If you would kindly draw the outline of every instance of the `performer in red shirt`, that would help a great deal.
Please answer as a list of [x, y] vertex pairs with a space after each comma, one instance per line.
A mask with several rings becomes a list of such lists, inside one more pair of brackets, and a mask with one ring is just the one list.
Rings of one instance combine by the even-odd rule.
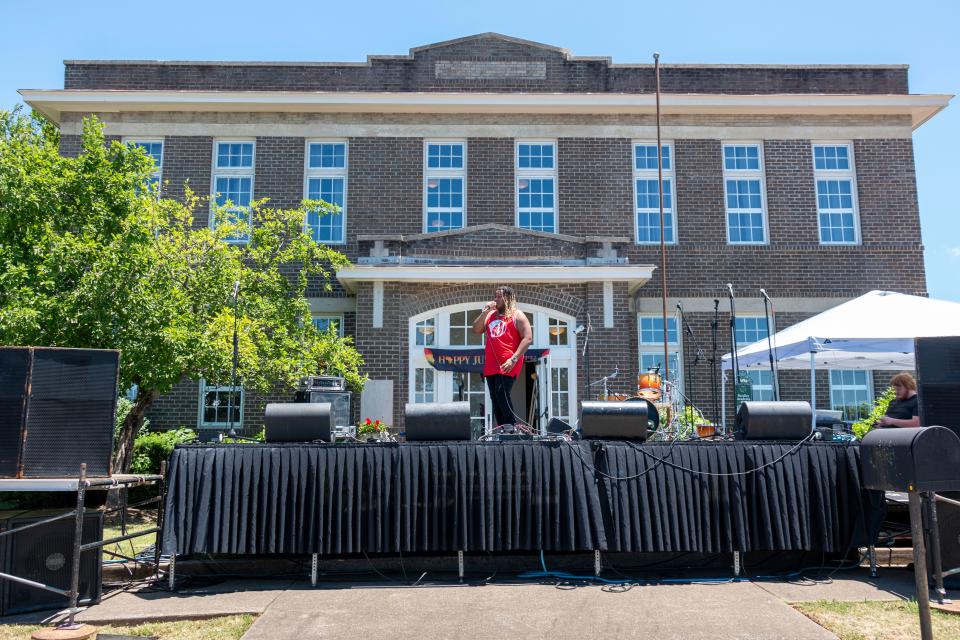
[[484, 373], [493, 406], [497, 426], [516, 423], [519, 419], [514, 411], [511, 399], [511, 391], [514, 383], [523, 370], [524, 353], [532, 342], [532, 329], [526, 315], [518, 310], [514, 291], [508, 285], [496, 288], [494, 301], [485, 304], [480, 314], [473, 322], [473, 331], [477, 334], [486, 333]]

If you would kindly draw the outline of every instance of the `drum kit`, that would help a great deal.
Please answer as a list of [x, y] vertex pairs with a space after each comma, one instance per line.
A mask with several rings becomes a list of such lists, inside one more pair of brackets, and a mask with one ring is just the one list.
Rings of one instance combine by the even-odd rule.
[[681, 440], [693, 438], [710, 439], [717, 435], [716, 428], [713, 424], [701, 424], [691, 425], [689, 420], [680, 419], [686, 414], [701, 415], [695, 408], [686, 406], [686, 399], [671, 381], [663, 379], [657, 366], [637, 376], [636, 394], [613, 393], [607, 392], [607, 380], [616, 377], [617, 371], [593, 384], [603, 383], [603, 392], [598, 399], [603, 401], [644, 402], [648, 403], [648, 415], [652, 417], [648, 428], [651, 433], [649, 440]]

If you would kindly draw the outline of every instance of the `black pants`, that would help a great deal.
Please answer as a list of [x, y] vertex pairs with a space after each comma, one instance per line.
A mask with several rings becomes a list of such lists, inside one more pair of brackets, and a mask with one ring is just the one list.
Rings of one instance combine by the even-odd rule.
[[521, 420], [515, 416], [510, 393], [517, 378], [501, 374], [495, 374], [486, 377], [487, 386], [492, 403], [494, 412], [496, 426], [507, 424], [514, 424]]

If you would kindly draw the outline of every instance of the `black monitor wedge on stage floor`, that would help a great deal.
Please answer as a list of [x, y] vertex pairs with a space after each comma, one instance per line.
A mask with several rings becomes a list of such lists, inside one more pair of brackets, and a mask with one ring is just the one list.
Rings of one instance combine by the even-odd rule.
[[584, 439], [619, 439], [645, 441], [647, 436], [649, 404], [645, 402], [624, 401], [620, 402], [598, 401], [585, 401], [580, 403], [580, 414], [579, 429]]
[[265, 436], [266, 442], [309, 442], [318, 441], [331, 442], [332, 432], [331, 416], [333, 406], [329, 403], [271, 403], [266, 405], [264, 414]]
[[736, 438], [746, 440], [801, 440], [811, 434], [813, 416], [810, 404], [802, 401], [748, 401], [742, 403], [736, 415]]
[[468, 401], [445, 403], [406, 403], [405, 408], [405, 432], [407, 441], [468, 441], [472, 439], [472, 433], [470, 421], [470, 406]]

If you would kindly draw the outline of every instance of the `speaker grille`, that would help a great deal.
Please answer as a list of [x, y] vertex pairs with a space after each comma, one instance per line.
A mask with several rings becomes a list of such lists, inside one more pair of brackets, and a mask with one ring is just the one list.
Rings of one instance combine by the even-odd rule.
[[30, 350], [26, 348], [0, 348], [0, 477], [14, 477], [18, 474], [21, 450], [21, 440], [30, 357]]
[[957, 403], [960, 398], [960, 337], [939, 337], [935, 338], [916, 338], [915, 343], [916, 368], [918, 380], [918, 398], [920, 422], [922, 426], [943, 426], [951, 429], [960, 436], [960, 423], [957, 416]]
[[[70, 589], [75, 522], [73, 517], [7, 536], [2, 561], [5, 572], [62, 589]], [[46, 609], [58, 609], [67, 606], [68, 600], [63, 596], [10, 581], [3, 581], [7, 584], [0, 608], [0, 616]], [[99, 601], [101, 590], [100, 568], [101, 562], [101, 550], [84, 552], [81, 558], [80, 587], [80, 603], [85, 604]], [[47, 512], [37, 511], [12, 514], [6, 518], [0, 529], [14, 529], [57, 514], [53, 511]], [[84, 518], [83, 542], [88, 543], [102, 539], [103, 531], [102, 513], [89, 511]]]
[[22, 468], [24, 477], [72, 476], [78, 474], [81, 463], [86, 463], [88, 475], [109, 476], [116, 406], [119, 365], [119, 352], [102, 350], [38, 348], [34, 350], [30, 395], [26, 420], [27, 429], [23, 445]]

